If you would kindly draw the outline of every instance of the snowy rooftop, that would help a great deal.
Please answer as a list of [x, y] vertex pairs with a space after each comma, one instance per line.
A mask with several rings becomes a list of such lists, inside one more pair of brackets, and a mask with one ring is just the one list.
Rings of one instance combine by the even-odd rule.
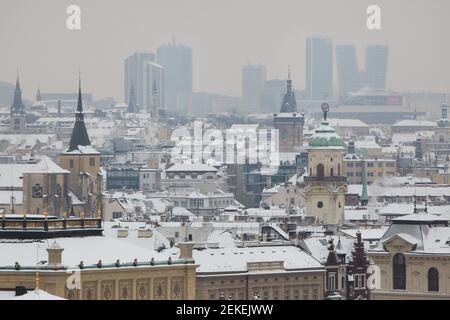
[[435, 122], [422, 120], [417, 120], [409, 119], [407, 120], [403, 120], [399, 121], [394, 124], [393, 123], [393, 127], [411, 126], [426, 127], [436, 127], [437, 125]]
[[193, 257], [198, 265], [197, 273], [248, 272], [247, 265], [248, 262], [259, 262], [284, 261], [284, 269], [287, 271], [292, 271], [304, 269], [322, 269], [321, 264], [315, 259], [297, 247], [291, 246], [266, 246], [268, 247], [226, 248], [214, 249], [194, 250]]
[[174, 164], [174, 165], [167, 169], [166, 168], [166, 172], [217, 172], [217, 169], [211, 166], [204, 164]]
[[30, 291], [29, 291], [25, 294], [18, 296], [15, 295], [15, 291], [0, 291], [0, 300], [66, 300], [62, 298], [51, 294], [38, 288], [34, 289], [36, 290]]

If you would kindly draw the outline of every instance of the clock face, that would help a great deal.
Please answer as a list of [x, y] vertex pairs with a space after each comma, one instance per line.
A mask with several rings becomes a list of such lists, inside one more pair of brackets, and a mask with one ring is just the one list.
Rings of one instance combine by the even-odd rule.
[[323, 103], [321, 107], [323, 112], [329, 112], [329, 107], [328, 103]]
[[42, 187], [39, 185], [37, 185], [32, 187], [32, 194], [33, 198], [42, 198], [43, 193], [42, 191]]

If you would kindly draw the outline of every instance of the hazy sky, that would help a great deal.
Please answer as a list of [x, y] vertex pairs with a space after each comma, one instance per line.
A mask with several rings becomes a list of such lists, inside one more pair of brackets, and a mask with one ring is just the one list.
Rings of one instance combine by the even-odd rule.
[[[354, 44], [357, 48], [360, 67], [364, 62], [364, 46], [368, 44], [388, 44], [390, 49], [388, 88], [413, 91], [426, 90], [442, 92], [450, 90], [450, 0], [218, 0], [0, 0], [0, 80], [14, 82], [18, 64], [24, 93], [27, 98], [33, 97], [38, 85], [42, 92], [76, 91], [78, 72], [81, 68], [84, 91], [94, 93], [96, 99], [111, 96], [122, 101], [123, 89], [123, 59], [136, 50], [154, 50], [160, 45], [171, 41], [174, 34], [176, 41], [193, 47], [193, 82], [195, 91], [214, 92], [240, 96], [241, 84], [241, 67], [248, 62], [267, 65], [268, 78], [285, 78], [290, 63], [295, 88], [304, 89], [304, 49], [306, 36], [327, 36], [333, 39], [335, 44]], [[366, 7], [371, 4], [378, 4], [382, 10], [382, 31], [369, 31], [366, 27]], [[74, 3], [81, 7], [81, 31], [66, 30], [66, 7]]]

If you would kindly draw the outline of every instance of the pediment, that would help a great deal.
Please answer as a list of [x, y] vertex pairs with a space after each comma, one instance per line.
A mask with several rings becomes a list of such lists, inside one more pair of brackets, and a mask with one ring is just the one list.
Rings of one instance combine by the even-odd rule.
[[400, 233], [402, 234], [397, 234], [392, 236], [389, 238], [385, 239], [382, 243], [385, 249], [390, 252], [393, 251], [399, 251], [404, 252], [411, 251], [415, 249], [417, 245], [417, 240], [413, 237], [406, 234]]

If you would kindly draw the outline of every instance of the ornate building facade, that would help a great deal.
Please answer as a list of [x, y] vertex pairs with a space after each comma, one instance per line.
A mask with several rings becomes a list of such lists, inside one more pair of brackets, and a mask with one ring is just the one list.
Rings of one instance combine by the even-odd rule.
[[307, 174], [304, 178], [305, 189], [304, 194], [306, 201], [307, 214], [310, 216], [315, 216], [320, 223], [335, 225], [342, 224], [344, 220], [344, 215], [345, 195], [347, 191], [346, 185], [347, 180], [343, 172], [343, 157], [344, 149], [342, 141], [333, 128], [329, 126], [327, 119], [327, 114], [330, 108], [326, 103], [322, 105], [324, 116], [322, 123], [316, 130], [315, 134], [309, 139], [308, 159], [308, 170]]

